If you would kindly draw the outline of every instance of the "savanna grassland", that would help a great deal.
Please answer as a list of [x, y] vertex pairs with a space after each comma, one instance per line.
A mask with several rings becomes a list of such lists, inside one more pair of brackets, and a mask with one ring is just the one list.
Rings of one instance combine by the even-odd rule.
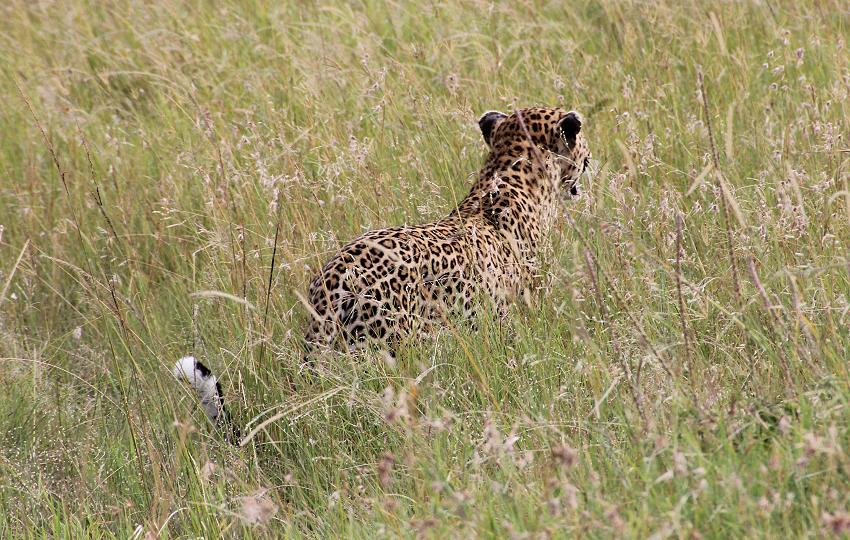
[[[850, 98], [850, 8], [843, 0], [479, 2], [8, 1], [0, 9], [0, 538], [352, 537], [668, 538], [815, 537], [850, 532]], [[475, 324], [455, 324], [428, 340], [405, 344], [394, 360], [379, 352], [324, 355], [313, 370], [304, 369], [299, 340], [308, 315], [298, 296], [331, 252], [368, 228], [422, 222], [444, 216], [463, 196], [488, 151], [475, 124], [480, 113], [534, 105], [581, 110], [596, 163], [579, 198], [565, 204], [531, 302], [516, 305], [504, 321], [484, 308]], [[175, 359], [193, 352], [218, 373], [243, 445], [231, 444], [207, 421], [194, 394], [170, 375]]]

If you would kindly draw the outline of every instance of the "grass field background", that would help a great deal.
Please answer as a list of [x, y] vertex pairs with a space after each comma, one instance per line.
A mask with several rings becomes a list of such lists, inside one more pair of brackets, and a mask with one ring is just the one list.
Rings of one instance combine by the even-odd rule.
[[[814, 537], [850, 531], [850, 277], [850, 11], [843, 0], [481, 2], [11, 1], [0, 9], [0, 537], [246, 537], [623, 537], [644, 538]], [[395, 362], [375, 353], [326, 356], [313, 374], [302, 370], [299, 340], [307, 315], [297, 296], [332, 250], [369, 228], [437, 220], [464, 196], [487, 151], [475, 121], [482, 112], [534, 105], [581, 110], [597, 165], [580, 198], [565, 205], [532, 306], [515, 306], [505, 322], [483, 311], [474, 331], [463, 324], [400, 352]], [[245, 446], [230, 445], [207, 421], [194, 396], [169, 374], [175, 360], [191, 351], [217, 371]]]

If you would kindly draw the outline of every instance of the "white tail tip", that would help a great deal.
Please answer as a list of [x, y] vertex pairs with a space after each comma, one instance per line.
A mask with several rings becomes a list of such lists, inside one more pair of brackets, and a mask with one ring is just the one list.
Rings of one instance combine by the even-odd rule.
[[192, 356], [185, 356], [176, 362], [172, 372], [177, 379], [185, 381], [193, 387], [199, 396], [201, 404], [209, 418], [215, 421], [221, 413], [222, 407], [222, 401], [221, 392], [216, 378], [207, 367], [199, 362]]

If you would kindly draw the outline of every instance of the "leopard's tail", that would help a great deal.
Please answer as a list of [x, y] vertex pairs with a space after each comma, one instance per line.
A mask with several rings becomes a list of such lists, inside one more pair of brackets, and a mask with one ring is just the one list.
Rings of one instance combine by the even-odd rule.
[[213, 423], [218, 425], [229, 423], [229, 417], [224, 404], [223, 392], [216, 376], [202, 363], [192, 356], [186, 356], [177, 361], [173, 369], [174, 376], [179, 380], [187, 382], [198, 394], [202, 408]]

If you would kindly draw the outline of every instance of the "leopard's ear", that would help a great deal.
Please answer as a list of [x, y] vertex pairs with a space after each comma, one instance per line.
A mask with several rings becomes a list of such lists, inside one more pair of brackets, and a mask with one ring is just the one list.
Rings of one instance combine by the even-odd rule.
[[488, 111], [479, 118], [478, 123], [484, 139], [488, 146], [492, 146], [491, 142], [494, 131], [497, 124], [507, 117], [505, 114], [495, 111]]
[[582, 126], [583, 120], [582, 116], [578, 112], [570, 111], [560, 120], [558, 124], [561, 136], [570, 147], [574, 144]]

